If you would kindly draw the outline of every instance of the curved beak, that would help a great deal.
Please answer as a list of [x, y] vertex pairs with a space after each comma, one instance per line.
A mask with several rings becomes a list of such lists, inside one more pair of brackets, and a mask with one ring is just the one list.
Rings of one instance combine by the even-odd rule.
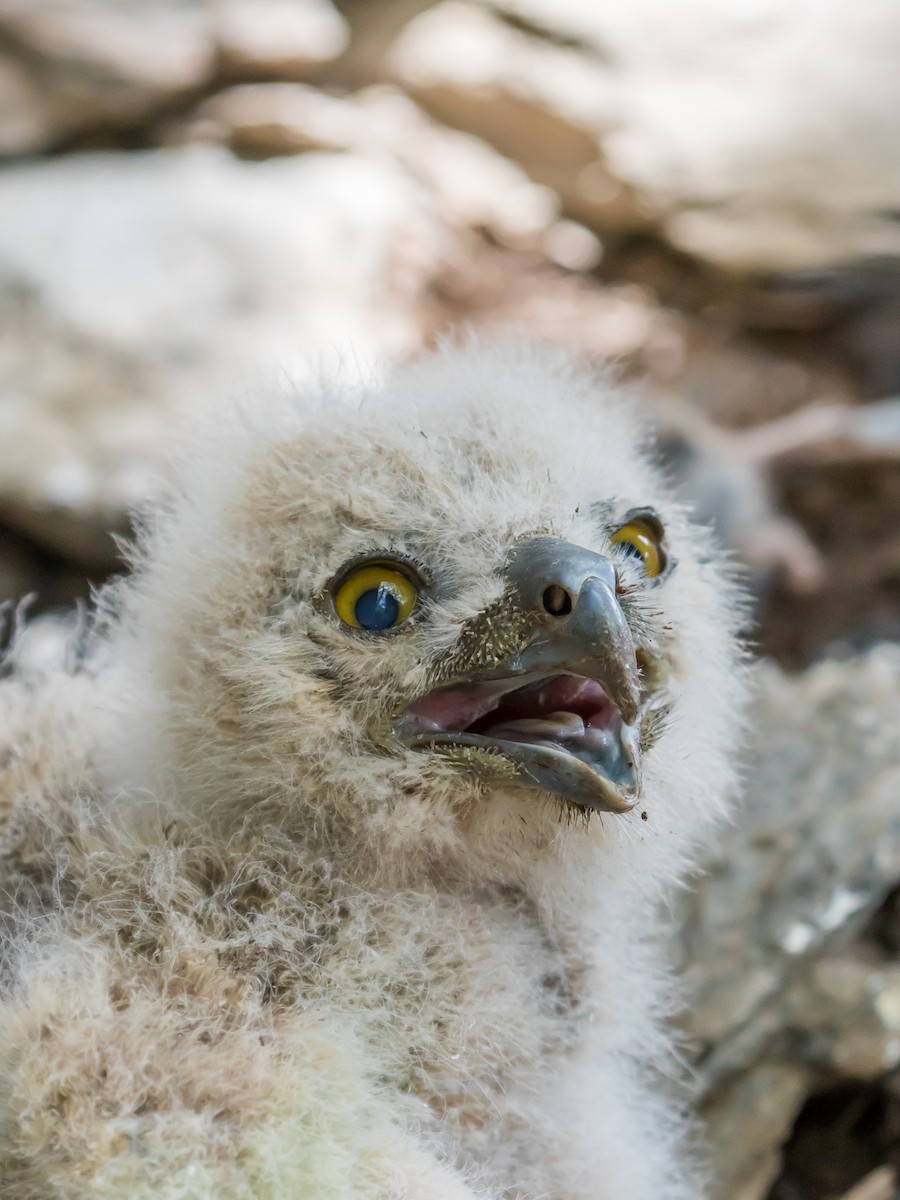
[[511, 604], [519, 621], [524, 613], [532, 630], [516, 653], [499, 663], [464, 674], [410, 703], [394, 727], [395, 736], [412, 747], [450, 753], [490, 774], [491, 760], [501, 755], [506, 779], [512, 762], [520, 783], [554, 793], [584, 808], [622, 812], [633, 807], [639, 797], [641, 682], [633, 636], [616, 597], [616, 566], [607, 558], [557, 538], [539, 537], [520, 544], [511, 554], [507, 568]]
[[626, 723], [632, 723], [637, 717], [641, 696], [636, 650], [630, 629], [616, 597], [616, 566], [607, 558], [557, 538], [543, 537], [530, 540], [514, 550], [508, 573], [524, 610], [535, 613], [536, 625], [534, 639], [507, 665], [506, 671], [562, 670], [594, 679], [603, 686]]

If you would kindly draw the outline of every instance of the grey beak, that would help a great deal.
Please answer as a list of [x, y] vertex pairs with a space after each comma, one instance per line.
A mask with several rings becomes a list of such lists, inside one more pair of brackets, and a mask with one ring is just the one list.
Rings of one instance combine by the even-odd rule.
[[522, 608], [534, 616], [536, 636], [504, 669], [519, 673], [555, 669], [587, 676], [600, 682], [617, 707], [626, 725], [635, 722], [640, 706], [641, 684], [633, 638], [616, 596], [616, 568], [610, 559], [556, 537], [537, 537], [521, 544], [511, 554], [507, 571]]
[[505, 566], [515, 631], [528, 630], [517, 652], [502, 662], [448, 679], [410, 704], [396, 719], [393, 735], [411, 748], [460, 754], [462, 763], [491, 777], [498, 760], [506, 764], [497, 778], [509, 783], [508, 764], [514, 768], [518, 783], [560, 796], [585, 810], [627, 812], [640, 797], [642, 681], [633, 637], [617, 598], [616, 565], [610, 559], [555, 537], [534, 537], [515, 546]]

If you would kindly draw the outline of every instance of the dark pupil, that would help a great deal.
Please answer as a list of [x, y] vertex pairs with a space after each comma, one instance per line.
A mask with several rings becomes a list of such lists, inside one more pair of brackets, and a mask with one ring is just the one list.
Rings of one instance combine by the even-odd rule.
[[627, 541], [621, 543], [622, 548], [626, 555], [643, 563], [643, 556], [639, 548], [634, 543]]
[[376, 588], [372, 588], [363, 593], [356, 602], [354, 613], [359, 626], [368, 630], [382, 630], [392, 627], [397, 621], [400, 609], [399, 601], [392, 591], [382, 583]]

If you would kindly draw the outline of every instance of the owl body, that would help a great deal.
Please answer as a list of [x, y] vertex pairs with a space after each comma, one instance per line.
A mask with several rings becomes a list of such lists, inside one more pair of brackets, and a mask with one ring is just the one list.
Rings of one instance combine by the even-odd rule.
[[144, 518], [130, 576], [105, 596], [81, 667], [60, 676], [13, 673], [0, 692], [0, 814], [8, 919], [0, 1045], [0, 1196], [3, 1200], [325, 1198], [684, 1200], [700, 1193], [666, 1019], [678, 1002], [666, 963], [663, 903], [730, 804], [743, 689], [737, 589], [708, 538], [670, 498], [631, 407], [609, 380], [562, 352], [516, 339], [449, 347], [384, 382], [352, 386], [335, 381], [201, 422], [175, 466], [167, 497]]

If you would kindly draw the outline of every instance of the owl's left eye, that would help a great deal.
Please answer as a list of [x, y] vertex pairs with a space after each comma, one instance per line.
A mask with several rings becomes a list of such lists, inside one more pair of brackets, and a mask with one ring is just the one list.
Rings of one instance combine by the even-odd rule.
[[343, 580], [334, 595], [334, 606], [338, 616], [348, 626], [373, 632], [382, 632], [400, 625], [408, 619], [414, 610], [418, 594], [417, 588], [407, 575], [387, 564], [370, 563], [354, 570]]
[[663, 574], [667, 565], [667, 558], [663, 541], [663, 528], [655, 514], [643, 513], [635, 515], [612, 534], [611, 540], [613, 544], [621, 547], [627, 554], [640, 562], [644, 573], [649, 578], [656, 578]]

